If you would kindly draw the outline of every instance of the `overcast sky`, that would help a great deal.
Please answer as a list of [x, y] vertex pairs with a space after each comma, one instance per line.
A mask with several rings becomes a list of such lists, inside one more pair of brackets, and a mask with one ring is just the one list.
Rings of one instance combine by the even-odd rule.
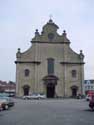
[[31, 45], [30, 41], [33, 37], [34, 35], [35, 29], [39, 28], [39, 32], [41, 32], [42, 28], [43, 25], [47, 23], [49, 19], [49, 15], [50, 15], [54, 16], [52, 18], [53, 20], [59, 27], [58, 33], [61, 34], [65, 29], [68, 37], [71, 42], [71, 47], [75, 52], [79, 53], [80, 49], [81, 51], [82, 49], [85, 56], [85, 79], [94, 79], [94, 0], [0, 0], [0, 80], [7, 81], [11, 80], [15, 82], [15, 78], [16, 66], [14, 62], [16, 59], [16, 53], [18, 48], [21, 48], [21, 52], [23, 52], [28, 49]]

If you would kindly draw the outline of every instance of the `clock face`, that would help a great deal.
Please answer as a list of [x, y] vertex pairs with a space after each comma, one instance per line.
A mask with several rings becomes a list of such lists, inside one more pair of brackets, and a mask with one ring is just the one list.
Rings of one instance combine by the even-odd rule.
[[53, 33], [49, 33], [48, 36], [49, 40], [52, 40], [54, 38], [54, 34]]

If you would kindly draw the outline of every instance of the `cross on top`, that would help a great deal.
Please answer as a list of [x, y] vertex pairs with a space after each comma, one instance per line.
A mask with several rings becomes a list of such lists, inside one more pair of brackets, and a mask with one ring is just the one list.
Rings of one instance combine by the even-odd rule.
[[50, 16], [49, 14], [50, 20], [51, 20], [53, 16], [52, 15], [51, 13]]

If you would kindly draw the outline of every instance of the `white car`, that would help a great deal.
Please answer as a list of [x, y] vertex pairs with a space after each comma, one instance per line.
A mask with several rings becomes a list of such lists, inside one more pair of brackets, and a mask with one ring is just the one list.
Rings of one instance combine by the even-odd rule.
[[45, 99], [46, 97], [46, 95], [44, 94], [37, 93], [33, 93], [32, 95], [31, 93], [30, 99]]
[[45, 99], [46, 97], [46, 95], [45, 94], [41, 94], [41, 93], [37, 96], [39, 96], [39, 99]]
[[31, 96], [29, 95], [25, 95], [21, 98], [25, 100], [26, 99], [31, 99]]
[[31, 99], [39, 99], [39, 94], [35, 93], [31, 94]]
[[33, 94], [21, 97], [24, 99], [45, 99], [46, 97], [46, 95], [45, 94], [37, 93], [33, 93]]

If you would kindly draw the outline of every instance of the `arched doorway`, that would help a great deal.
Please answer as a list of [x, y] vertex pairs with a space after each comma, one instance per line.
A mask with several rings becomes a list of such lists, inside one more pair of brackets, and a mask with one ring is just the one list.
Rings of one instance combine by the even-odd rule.
[[24, 85], [23, 87], [23, 91], [24, 95], [29, 95], [29, 91], [30, 87], [29, 85]]
[[47, 89], [46, 91], [47, 95], [46, 93], [47, 97], [48, 98], [54, 98], [55, 96], [55, 85], [47, 85], [46, 88]]
[[71, 87], [72, 92], [72, 96], [73, 98], [77, 97], [77, 93], [78, 87], [74, 85], [74, 86]]
[[47, 75], [49, 76], [46, 76], [43, 78], [45, 86], [46, 86], [46, 94], [47, 98], [54, 98], [55, 96], [55, 86], [56, 88], [58, 78], [56, 76], [52, 75]]

